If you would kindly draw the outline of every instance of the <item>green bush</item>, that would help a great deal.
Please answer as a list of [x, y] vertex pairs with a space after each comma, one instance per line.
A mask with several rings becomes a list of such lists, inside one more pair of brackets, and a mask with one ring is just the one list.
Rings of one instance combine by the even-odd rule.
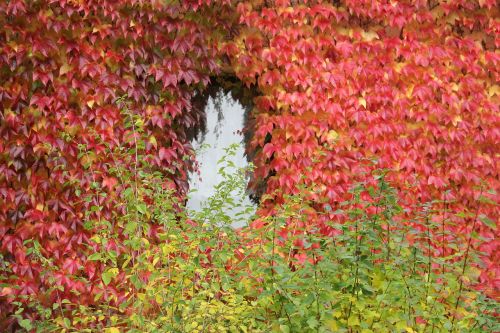
[[[234, 220], [228, 212], [241, 205], [245, 190], [245, 175], [248, 170], [236, 170], [230, 159], [234, 146], [227, 150], [228, 156], [222, 159], [220, 172], [226, 179], [216, 187], [216, 192], [200, 211], [187, 213], [181, 208], [183, 203], [172, 191], [165, 188], [163, 174], [149, 170], [141, 155], [141, 144], [136, 144], [133, 150], [114, 151], [136, 157], [136, 167], [132, 170], [113, 170], [121, 184], [129, 184], [116, 203], [125, 212], [114, 221], [92, 220], [86, 222], [99, 232], [91, 239], [103, 249], [107, 243], [125, 235], [121, 254], [103, 250], [92, 255], [89, 259], [100, 261], [106, 266], [100, 279], [105, 286], [114, 281], [119, 289], [126, 292], [125, 300], [120, 302], [108, 295], [97, 294], [94, 307], [72, 304], [64, 300], [48, 308], [41, 305], [35, 297], [29, 305], [38, 311], [38, 320], [32, 321], [22, 317], [23, 307], [16, 313], [23, 328], [44, 332], [297, 332], [500, 332], [495, 316], [499, 305], [472, 288], [477, 277], [477, 270], [461, 259], [466, 250], [469, 264], [475, 261], [473, 250], [457, 243], [455, 255], [446, 259], [431, 255], [438, 227], [429, 221], [430, 205], [421, 207], [419, 217], [413, 221], [401, 221], [398, 217], [402, 216], [396, 193], [385, 180], [383, 169], [374, 174], [379, 184], [374, 188], [358, 183], [352, 190], [352, 200], [341, 204], [341, 209], [335, 210], [321, 201], [308, 199], [314, 186], [303, 187], [300, 194], [285, 197], [274, 216], [264, 217], [264, 228], [235, 230], [231, 226]], [[327, 223], [336, 236], [323, 236], [314, 220], [325, 214], [340, 214], [348, 217], [344, 224]], [[148, 238], [150, 225], [161, 226], [157, 242]], [[240, 218], [251, 215], [246, 222], [252, 221], [252, 207], [246, 207]], [[50, 258], [40, 257], [40, 262], [50, 271]], [[130, 118], [136, 132], [141, 133], [139, 120]], [[33, 242], [31, 251], [37, 254], [37, 244]], [[96, 183], [96, 195], [103, 195]]]

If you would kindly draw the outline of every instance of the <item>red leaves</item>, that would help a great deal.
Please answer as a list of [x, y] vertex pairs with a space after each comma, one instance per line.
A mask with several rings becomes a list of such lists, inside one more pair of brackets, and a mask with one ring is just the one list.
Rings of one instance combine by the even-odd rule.
[[434, 185], [436, 189], [441, 189], [445, 188], [447, 184], [440, 177], [434, 176], [433, 177], [432, 175], [428, 177], [427, 184], [430, 185]]
[[177, 157], [177, 153], [173, 149], [169, 149], [162, 147], [159, 151], [159, 156], [160, 160], [164, 161], [171, 162]]
[[69, 258], [67, 258], [64, 262], [62, 267], [67, 273], [72, 275], [76, 273], [81, 267], [80, 263], [76, 260]]
[[[251, 143], [262, 151], [255, 157], [256, 175], [268, 177], [266, 194], [273, 196], [275, 191], [293, 193], [301, 182], [319, 184], [333, 206], [343, 200], [350, 186], [357, 181], [369, 181], [370, 170], [381, 167], [394, 170], [390, 181], [401, 191], [408, 213], [422, 201], [443, 200], [455, 203], [447, 209], [455, 213], [478, 206], [481, 212], [494, 214], [495, 207], [490, 204], [477, 202], [474, 193], [482, 178], [492, 190], [500, 190], [498, 169], [494, 164], [495, 152], [490, 148], [497, 146], [500, 139], [495, 126], [498, 122], [498, 94], [494, 88], [498, 74], [498, 57], [485, 42], [491, 35], [492, 16], [485, 17], [480, 7], [489, 8], [490, 3], [439, 4], [431, 11], [425, 1], [391, 3], [365, 0], [347, 1], [335, 6], [328, 2], [290, 7], [288, 1], [276, 2], [262, 10], [243, 4], [238, 7], [244, 37], [260, 30], [267, 32], [263, 45], [239, 45], [239, 53], [233, 47], [228, 55], [236, 65], [236, 74], [247, 84], [254, 83], [255, 72], [259, 73], [257, 83], [263, 95], [255, 100], [258, 111], [255, 136]], [[270, 29], [269, 19], [277, 15], [279, 29]], [[472, 223], [463, 218], [455, 223], [462, 226]], [[472, 35], [471, 21], [477, 24]], [[491, 257], [494, 247], [487, 247]]]
[[118, 182], [118, 181], [116, 178], [112, 177], [104, 177], [103, 181], [102, 183], [104, 187], [105, 187], [111, 192], [115, 190], [115, 187]]
[[[143, 119], [148, 159], [154, 169], [173, 168], [171, 187], [185, 192], [188, 162], [181, 158], [189, 153], [187, 130], [198, 125], [202, 115], [190, 102], [192, 92], [219, 72], [219, 64], [229, 65], [247, 86], [256, 84], [262, 95], [255, 99], [256, 124], [251, 146], [257, 150], [255, 176], [267, 180], [267, 193], [294, 193], [301, 182], [316, 185], [332, 206], [346, 199], [348, 188], [357, 181], [370, 181], [369, 172], [375, 168], [391, 168], [392, 184], [402, 192], [405, 207], [410, 209], [421, 199], [454, 201], [448, 210], [454, 213], [477, 206], [477, 186], [483, 179], [491, 189], [500, 190], [496, 157], [500, 134], [498, 127], [498, 63], [496, 25], [489, 11], [496, 2], [490, 0], [451, 2], [430, 10], [425, 2], [345, 1], [336, 6], [324, 0], [290, 7], [290, 1], [275, 1], [258, 7], [241, 1], [230, 15], [235, 15], [241, 24], [228, 42], [220, 40], [219, 22], [234, 27], [200, 2], [181, 2], [181, 6], [153, 5], [130, 6], [127, 2], [106, 1], [67, 5], [56, 1], [42, 1], [38, 6], [27, 7], [22, 0], [0, 2], [0, 19], [5, 37], [0, 48], [0, 62], [6, 66], [0, 75], [0, 102], [3, 107], [0, 125], [0, 250], [15, 255], [13, 262], [20, 282], [24, 273], [33, 274], [36, 284], [22, 286], [31, 292], [48, 287], [40, 281], [34, 259], [25, 253], [24, 240], [37, 239], [59, 269], [57, 280], [62, 286], [81, 288], [70, 276], [80, 271], [91, 279], [100, 276], [100, 266], [82, 259], [88, 252], [87, 243], [93, 231], [82, 228], [83, 217], [93, 204], [103, 207], [99, 214], [110, 220], [116, 215], [111, 201], [120, 188], [109, 170], [130, 160], [110, 154], [110, 150], [121, 145], [131, 148], [140, 136], [124, 124], [130, 117], [117, 108], [114, 100], [126, 93], [131, 114]], [[101, 180], [108, 197], [82, 204], [82, 197], [91, 193], [91, 183]], [[481, 245], [489, 253], [488, 272], [497, 270], [498, 241]], [[481, 215], [495, 216], [496, 207], [486, 202], [479, 205]], [[483, 224], [480, 235], [499, 236]], [[483, 274], [485, 283], [495, 284], [493, 276]], [[197, 9], [204, 19], [194, 19], [192, 9]], [[252, 227], [264, 227], [263, 220], [255, 220]], [[325, 227], [321, 232], [332, 236], [335, 231]], [[471, 221], [460, 219], [456, 226], [465, 226]], [[75, 297], [64, 289], [65, 297]]]
[[267, 158], [270, 158], [273, 154], [275, 151], [275, 146], [273, 144], [269, 143], [265, 145], [263, 149], [263, 152]]
[[[23, 243], [27, 240], [37, 240], [45, 254], [51, 256], [54, 267], [58, 268], [56, 283], [63, 287], [59, 295], [74, 302], [92, 300], [90, 293], [72, 278], [76, 274], [91, 279], [100, 275], [100, 267], [85, 261], [89, 253], [88, 243], [95, 230], [83, 227], [83, 222], [97, 218], [113, 221], [120, 212], [115, 211], [114, 200], [121, 189], [112, 171], [116, 167], [133, 162], [129, 155], [116, 153], [117, 148], [131, 149], [142, 137], [135, 128], [125, 128], [132, 118], [142, 119], [144, 137], [150, 138], [145, 147], [153, 171], [172, 171], [170, 186], [179, 192], [186, 191], [186, 173], [191, 161], [180, 158], [189, 153], [187, 129], [198, 125], [202, 112], [191, 107], [193, 88], [208, 83], [208, 77], [219, 69], [214, 43], [209, 45], [209, 34], [219, 29], [217, 21], [210, 17], [212, 9], [203, 10], [204, 20], [195, 18], [190, 7], [193, 1], [177, 6], [158, 4], [131, 5], [127, 2], [106, 1], [71, 3], [44, 0], [36, 6], [25, 6], [24, 1], [0, 2], [0, 20], [4, 37], [0, 43], [0, 62], [6, 67], [0, 74], [0, 120], [0, 214], [0, 252], [13, 254], [7, 257], [15, 268], [14, 275], [8, 274], [13, 284], [22, 284], [25, 275], [33, 279], [33, 291], [56, 287], [40, 277], [40, 268]], [[100, 182], [107, 195], [95, 199], [95, 185]], [[128, 108], [127, 113], [115, 100], [124, 95]], [[83, 293], [79, 298], [69, 291], [74, 287]], [[122, 295], [126, 291], [110, 286]], [[5, 311], [5, 304], [0, 304], [0, 313]], [[94, 205], [100, 207], [96, 213], [91, 209]], [[113, 250], [121, 251], [115, 243]], [[83, 199], [91, 196], [90, 203]]]

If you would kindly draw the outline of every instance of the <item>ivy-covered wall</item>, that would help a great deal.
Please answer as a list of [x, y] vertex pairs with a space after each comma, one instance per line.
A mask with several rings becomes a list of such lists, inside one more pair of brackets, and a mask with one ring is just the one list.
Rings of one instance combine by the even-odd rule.
[[[318, 190], [310, 195], [328, 197], [330, 210], [349, 197], [348, 188], [358, 180], [372, 181], [371, 169], [389, 168], [388, 179], [398, 188], [409, 217], [415, 206], [429, 202], [441, 212], [428, 217], [454, 233], [456, 239], [444, 237], [433, 246], [438, 257], [454, 252], [449, 245], [458, 240], [464, 243], [474, 224], [483, 241], [476, 245], [486, 252], [481, 280], [488, 293], [498, 298], [498, 194], [499, 94], [498, 11], [493, 0], [405, 1], [290, 1], [286, 0], [264, 1], [197, 0], [181, 1], [81, 1], [9, 0], [0, 3], [0, 254], [13, 274], [2, 278], [20, 286], [19, 290], [0, 289], [0, 323], [9, 313], [13, 296], [41, 293], [50, 304], [57, 293], [51, 288], [56, 283], [66, 299], [92, 304], [96, 293], [116, 294], [119, 301], [121, 291], [113, 284], [100, 284], [101, 263], [86, 259], [99, 245], [90, 240], [95, 230], [86, 221], [97, 219], [112, 221], [118, 213], [111, 202], [131, 184], [119, 184], [113, 174], [115, 166], [133, 166], [132, 149], [137, 135], [134, 124], [144, 126], [148, 139], [144, 146], [151, 168], [169, 175], [169, 184], [182, 196], [187, 192], [187, 172], [191, 168], [192, 154], [189, 139], [202, 122], [203, 110], [192, 101], [194, 91], [202, 92], [210, 77], [225, 73], [240, 80], [255, 95], [251, 117], [255, 132], [247, 148], [257, 168], [250, 188], [267, 193], [260, 206], [259, 216], [269, 215], [285, 194], [295, 193], [300, 184], [315, 185]], [[54, 276], [40, 276], [39, 262], [33, 261], [26, 242], [39, 241], [43, 254], [52, 257], [59, 270]], [[335, 235], [313, 211], [309, 223], [327, 237]], [[106, 193], [87, 202], [80, 200], [98, 191]], [[111, 250], [120, 252], [120, 240], [106, 245]], [[87, 286], [78, 281], [81, 275], [96, 283]], [[253, 229], [263, 226], [259, 218], [252, 223]], [[341, 214], [325, 217], [343, 222]], [[317, 205], [316, 211], [324, 211], [327, 205]], [[151, 228], [151, 240], [155, 240], [155, 226]], [[98, 211], [90, 211], [92, 206], [105, 207]]]

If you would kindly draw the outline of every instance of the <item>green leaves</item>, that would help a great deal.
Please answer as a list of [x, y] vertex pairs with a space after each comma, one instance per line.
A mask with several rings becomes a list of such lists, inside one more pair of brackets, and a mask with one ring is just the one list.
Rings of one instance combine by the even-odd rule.
[[87, 259], [91, 261], [96, 261], [101, 260], [101, 253], [94, 253], [90, 255]]
[[145, 203], [138, 203], [136, 206], [137, 211], [142, 214], [146, 214], [147, 212], [147, 207]]
[[118, 268], [109, 268], [104, 272], [102, 273], [101, 278], [104, 284], [107, 285], [111, 282], [111, 280], [119, 274], [119, 272]]
[[[124, 285], [130, 293], [119, 306], [120, 311], [131, 308], [133, 315], [113, 314], [110, 328], [117, 327], [118, 322], [141, 331], [151, 331], [151, 327], [161, 327], [167, 331], [197, 330], [203, 324], [207, 330], [254, 332], [333, 332], [350, 330], [356, 332], [417, 332], [432, 329], [436, 332], [448, 332], [457, 329], [474, 332], [473, 327], [495, 329], [495, 318], [490, 314], [496, 303], [467, 286], [478, 278], [474, 271], [461, 276], [462, 263], [453, 257], [436, 258], [428, 253], [428, 241], [434, 242], [434, 233], [426, 229], [439, 229], [442, 225], [428, 222], [425, 206], [419, 220], [412, 222], [419, 227], [411, 228], [401, 221], [397, 193], [378, 172], [377, 184], [371, 184], [369, 190], [362, 182], [351, 189], [352, 199], [344, 202], [338, 214], [332, 214], [333, 207], [314, 212], [314, 219], [335, 216], [347, 216], [341, 223], [326, 218], [326, 225], [336, 231], [334, 236], [326, 238], [320, 233], [310, 214], [316, 201], [308, 197], [311, 186], [303, 186], [295, 195], [285, 195], [272, 216], [266, 216], [264, 225], [257, 229], [246, 228], [240, 233], [228, 226], [231, 221], [226, 210], [240, 203], [240, 198], [234, 197], [235, 189], [245, 187], [245, 179], [240, 171], [233, 170], [227, 157], [221, 160], [224, 179], [202, 210], [188, 215], [175, 209], [178, 199], [162, 187], [157, 175], [138, 172], [137, 190], [123, 194], [120, 204], [128, 210], [115, 222], [127, 236], [118, 251], [110, 250], [94, 253], [87, 259], [104, 263], [100, 277], [103, 286]], [[76, 318], [90, 316], [96, 311], [106, 318], [109, 310], [114, 309], [113, 300], [102, 291], [95, 296], [97, 308], [88, 309], [81, 307], [73, 312]], [[109, 246], [117, 236], [104, 221], [102, 231], [91, 239], [100, 246]], [[154, 218], [158, 226], [158, 239], [147, 238], [146, 220]], [[136, 193], [148, 193], [149, 201], [138, 201]], [[144, 309], [152, 304], [162, 310], [145, 313]], [[462, 281], [466, 281], [461, 298], [457, 299]], [[65, 317], [64, 328], [74, 326]], [[490, 223], [481, 214], [478, 219]], [[456, 312], [462, 317], [453, 321]]]
[[21, 327], [22, 328], [28, 331], [31, 331], [33, 327], [31, 320], [27, 319], [23, 319], [18, 322]]
[[497, 230], [497, 226], [496, 222], [492, 220], [485, 215], [483, 214], [482, 213], [479, 217], [480, 221], [485, 225], [492, 229], [493, 230]]

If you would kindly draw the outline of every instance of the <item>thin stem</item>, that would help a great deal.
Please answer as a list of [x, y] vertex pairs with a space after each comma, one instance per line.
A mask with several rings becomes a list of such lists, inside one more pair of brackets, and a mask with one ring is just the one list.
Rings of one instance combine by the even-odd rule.
[[[354, 284], [351, 292], [354, 297], [355, 294], [357, 299], [358, 295], [356, 291], [357, 289], [358, 283], [359, 265], [358, 260], [359, 262], [359, 254], [358, 233], [358, 219], [356, 219], [355, 226], [355, 243], [356, 241], [355, 250], [355, 275]], [[347, 313], [347, 321], [351, 314], [353, 303], [351, 299], [349, 306], [348, 315]]]
[[[474, 217], [472, 225], [472, 229], [470, 233], [468, 238], [467, 245], [464, 257], [461, 274], [459, 277], [460, 281], [458, 294], [457, 299], [454, 306], [455, 312], [457, 311], [463, 289], [463, 277], [466, 270], [469, 257], [470, 249], [472, 244], [472, 240], [474, 232], [478, 217], [480, 205], [480, 200], [477, 206], [476, 211]], [[453, 332], [456, 317], [455, 314], [452, 319], [452, 330]], [[482, 186], [481, 188], [479, 198], [480, 199], [483, 191]]]
[[[442, 256], [444, 259], [445, 255], [445, 223], [446, 219], [447, 203], [446, 198], [444, 201], [443, 213], [441, 227], [442, 230], [441, 231], [442, 240], [441, 247]], [[442, 273], [444, 276], [445, 272], [445, 266], [444, 261], [443, 259], [442, 266]]]

